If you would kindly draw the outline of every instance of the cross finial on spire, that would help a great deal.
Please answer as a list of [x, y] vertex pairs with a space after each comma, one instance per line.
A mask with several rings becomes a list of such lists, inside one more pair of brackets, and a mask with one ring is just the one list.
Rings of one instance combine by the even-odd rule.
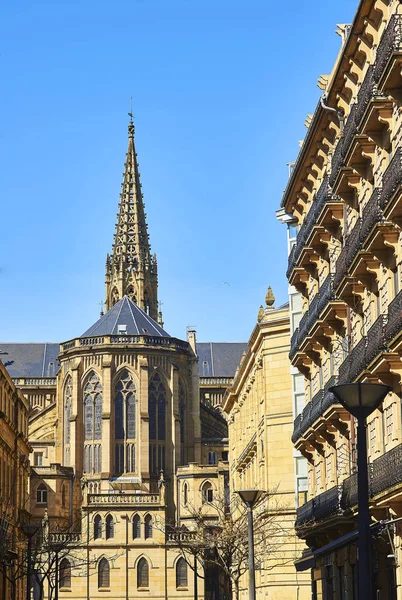
[[131, 126], [134, 130], [134, 124], [133, 120], [134, 118], [132, 106], [132, 95], [130, 98], [130, 110], [128, 114], [129, 118], [130, 116], [129, 131], [130, 131]]

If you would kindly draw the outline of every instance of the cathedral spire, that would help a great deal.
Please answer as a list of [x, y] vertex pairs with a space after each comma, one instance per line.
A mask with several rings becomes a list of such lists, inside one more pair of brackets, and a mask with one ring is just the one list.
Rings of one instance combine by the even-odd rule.
[[130, 119], [128, 127], [128, 148], [123, 176], [123, 180], [112, 253], [106, 260], [106, 311], [125, 295], [129, 296], [134, 302], [154, 319], [158, 319], [157, 276], [157, 266], [156, 255], [152, 256], [147, 229], [146, 218], [134, 139], [135, 130], [132, 112], [129, 112]]

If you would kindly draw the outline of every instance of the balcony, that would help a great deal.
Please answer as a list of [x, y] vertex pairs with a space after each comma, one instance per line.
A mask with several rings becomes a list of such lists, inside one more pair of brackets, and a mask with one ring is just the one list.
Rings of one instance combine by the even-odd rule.
[[373, 461], [371, 472], [371, 484], [370, 488], [371, 496], [375, 496], [402, 483], [402, 444], [400, 444]]
[[324, 281], [318, 293], [314, 297], [308, 310], [304, 314], [300, 322], [298, 327], [293, 334], [291, 339], [289, 357], [291, 361], [301, 345], [304, 341], [319, 318], [320, 315], [329, 302], [335, 299], [335, 295], [333, 283], [334, 275], [329, 274]]
[[341, 505], [344, 510], [350, 510], [358, 505], [358, 491], [357, 472], [351, 475], [343, 481], [342, 486], [342, 490]]
[[385, 210], [402, 184], [402, 149], [400, 146], [396, 151], [389, 165], [383, 175], [382, 184], [382, 191], [380, 199], [380, 205], [383, 210]]
[[135, 506], [147, 504], [156, 505], [160, 504], [160, 498], [159, 494], [149, 494], [141, 493], [139, 494], [125, 493], [119, 494], [88, 494], [87, 499], [87, 504], [90, 506], [111, 506], [122, 505], [126, 506], [128, 505]]
[[325, 520], [335, 516], [344, 514], [341, 505], [342, 486], [334, 486], [334, 487], [318, 495], [307, 503], [297, 509], [296, 523], [296, 527], [299, 528], [302, 526], [311, 525]]
[[385, 328], [385, 339], [389, 342], [397, 335], [402, 332], [402, 289], [395, 297], [389, 305], [388, 310], [388, 319]]
[[292, 436], [292, 443], [295, 444], [301, 439], [309, 428], [321, 418], [327, 409], [338, 403], [332, 393], [328, 391], [329, 387], [336, 384], [337, 379], [334, 375], [327, 383], [324, 389], [319, 391], [304, 408], [301, 414], [297, 416], [294, 422], [294, 428]]
[[378, 46], [373, 72], [373, 80], [377, 83], [385, 71], [388, 63], [392, 55], [398, 52], [402, 52], [402, 15], [398, 14], [393, 14]]
[[362, 245], [373, 228], [374, 228], [375, 224], [382, 221], [383, 217], [382, 211], [380, 205], [380, 201], [382, 190], [381, 188], [375, 188], [372, 195], [363, 210], [361, 221], [361, 226], [359, 234], [359, 238]]
[[326, 202], [331, 199], [331, 190], [328, 184], [328, 178], [325, 177], [316, 195], [308, 213], [306, 216], [304, 221], [301, 226], [297, 236], [296, 242], [291, 251], [288, 260], [288, 268], [286, 274], [287, 278], [289, 279], [291, 273], [311, 232], [322, 209]]
[[347, 238], [336, 263], [334, 285], [336, 289], [347, 274], [349, 268], [361, 247], [362, 243], [360, 236], [361, 223], [362, 221], [359, 216], [352, 230]]

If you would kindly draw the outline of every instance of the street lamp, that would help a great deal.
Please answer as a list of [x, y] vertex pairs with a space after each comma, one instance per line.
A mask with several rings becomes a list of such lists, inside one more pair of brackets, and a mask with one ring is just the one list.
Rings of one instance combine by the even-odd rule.
[[21, 528], [28, 540], [27, 549], [27, 578], [26, 599], [29, 600], [31, 599], [32, 567], [32, 540], [35, 535], [41, 526], [34, 523], [22, 523]]
[[383, 384], [365, 383], [358, 382], [338, 385], [329, 388], [341, 405], [353, 416], [357, 419], [357, 456], [358, 478], [358, 552], [359, 596], [360, 600], [373, 600], [373, 594], [371, 560], [371, 542], [369, 500], [369, 487], [368, 478], [366, 422], [367, 417], [378, 408], [388, 393], [392, 391], [391, 387]]
[[255, 592], [255, 575], [254, 552], [254, 541], [253, 518], [253, 506], [260, 497], [263, 492], [264, 491], [252, 489], [248, 489], [244, 490], [237, 490], [236, 493], [238, 493], [245, 504], [246, 504], [248, 513], [248, 552], [249, 574], [249, 600], [255, 600], [256, 595]]

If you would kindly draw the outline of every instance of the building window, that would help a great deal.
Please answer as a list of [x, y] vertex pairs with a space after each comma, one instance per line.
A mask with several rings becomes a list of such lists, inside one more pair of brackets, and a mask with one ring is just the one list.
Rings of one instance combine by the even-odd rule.
[[213, 501], [213, 491], [212, 484], [209, 482], [205, 482], [203, 486], [202, 487], [202, 502], [205, 503], [212, 503]]
[[371, 422], [370, 422], [368, 426], [369, 430], [369, 441], [370, 455], [373, 456], [375, 452], [376, 446], [376, 418], [373, 418]]
[[188, 486], [186, 482], [185, 482], [183, 486], [183, 504], [186, 506], [188, 502]]
[[188, 585], [187, 563], [186, 563], [185, 559], [181, 557], [177, 562], [176, 567], [176, 588], [180, 588], [187, 587]]
[[108, 515], [106, 519], [106, 539], [109, 539], [114, 538], [114, 521], [112, 515]]
[[209, 451], [208, 454], [208, 464], [211, 465], [216, 465], [217, 463], [217, 453], [213, 451]]
[[102, 385], [99, 377], [95, 372], [91, 372], [84, 387], [84, 399], [83, 403], [84, 409], [84, 435], [85, 439], [84, 448], [84, 472], [89, 473], [100, 472], [95, 470], [95, 466], [99, 470], [101, 469], [100, 452], [100, 444], [94, 443], [102, 440]]
[[228, 460], [228, 451], [222, 451], [222, 461], [227, 462]]
[[137, 570], [137, 588], [149, 588], [149, 568], [147, 560], [145, 558], [141, 558], [138, 563]]
[[141, 524], [139, 515], [135, 515], [133, 519], [133, 539], [139, 539], [141, 536]]
[[39, 504], [47, 504], [48, 500], [48, 494], [46, 486], [44, 484], [40, 484], [37, 489], [36, 496], [36, 503]]
[[165, 444], [166, 434], [165, 430], [166, 426], [166, 390], [165, 386], [162, 382], [160, 377], [157, 373], [152, 379], [149, 386], [148, 408], [149, 416], [149, 438], [150, 442], [149, 455], [149, 469], [152, 476], [158, 475], [161, 470], [165, 471]]
[[61, 562], [60, 564], [59, 573], [59, 587], [62, 588], [71, 588], [71, 565], [68, 559], [64, 558]]
[[136, 389], [132, 378], [128, 370], [124, 369], [120, 375], [115, 387], [115, 474], [134, 473], [136, 469], [135, 452], [136, 430], [136, 416], [137, 410], [135, 393]]
[[102, 536], [102, 520], [100, 515], [96, 515], [94, 521], [94, 539], [100, 539]]
[[64, 452], [65, 466], [70, 466], [70, 453], [71, 431], [71, 422], [70, 420], [71, 416], [72, 394], [72, 377], [69, 375], [67, 378], [64, 388]]
[[181, 447], [180, 452], [181, 464], [185, 464], [186, 461], [184, 444], [185, 440], [185, 410], [186, 400], [185, 389], [183, 384], [181, 380], [179, 380], [179, 405], [180, 427], [180, 441]]
[[98, 588], [110, 588], [110, 568], [109, 563], [106, 558], [102, 558], [98, 566]]
[[39, 467], [43, 466], [43, 452], [34, 452], [34, 466]]
[[389, 443], [392, 441], [393, 429], [393, 404], [392, 404], [387, 407], [384, 410], [385, 432], [386, 442]]
[[65, 507], [66, 505], [66, 485], [64, 484], [62, 484], [61, 493], [61, 501], [62, 507]]
[[152, 537], [152, 517], [151, 515], [147, 515], [145, 518], [145, 539], [153, 538]]

